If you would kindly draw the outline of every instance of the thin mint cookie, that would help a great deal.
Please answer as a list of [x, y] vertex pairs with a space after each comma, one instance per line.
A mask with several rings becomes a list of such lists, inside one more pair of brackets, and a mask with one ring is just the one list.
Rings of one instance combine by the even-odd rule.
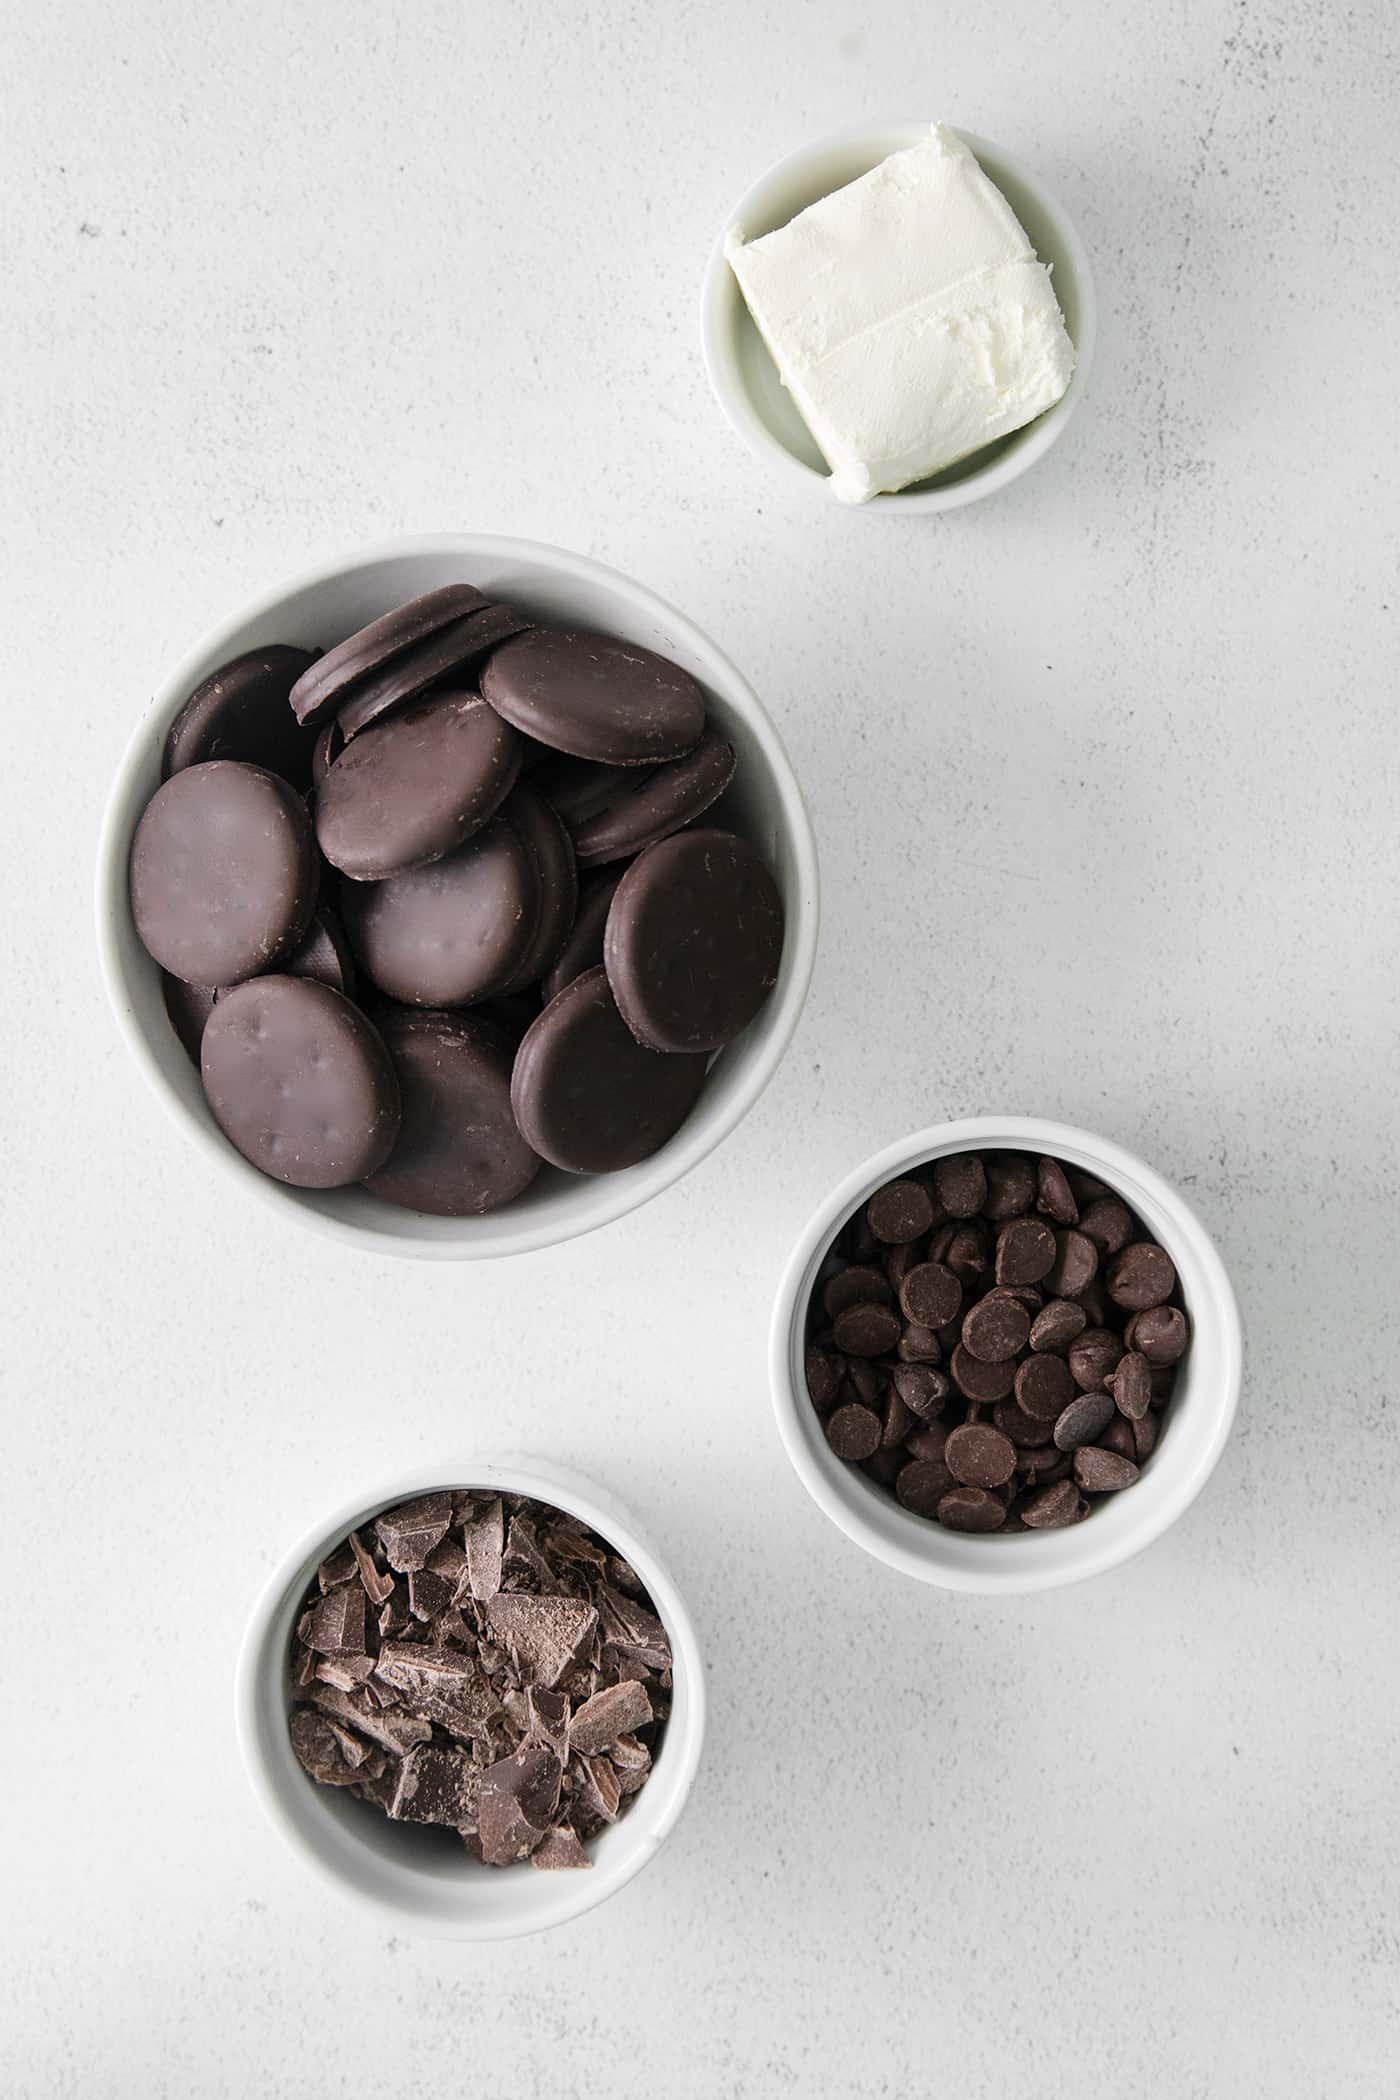
[[377, 880], [439, 860], [483, 827], [508, 794], [520, 769], [523, 741], [476, 693], [454, 689], [437, 692], [404, 708], [355, 737], [329, 767], [316, 794], [316, 834], [322, 853], [331, 864], [356, 881]]
[[497, 648], [482, 669], [482, 695], [515, 727], [555, 750], [606, 765], [658, 764], [684, 755], [698, 744], [704, 729], [704, 696], [697, 682], [680, 667], [653, 652], [613, 637], [572, 630], [534, 629]]
[[300, 723], [313, 729], [338, 710], [343, 694], [355, 681], [372, 674], [447, 625], [491, 602], [475, 587], [462, 583], [445, 586], [393, 609], [357, 631], [320, 657], [298, 677], [289, 694], [292, 711]]
[[601, 967], [578, 977], [561, 991], [528, 1030], [517, 1052], [511, 1086], [512, 1106], [519, 1129], [529, 1145], [552, 1165], [571, 1173], [604, 1173], [628, 1168], [659, 1150], [685, 1121], [703, 1085], [708, 1060], [703, 1056], [661, 1056], [642, 1047], [622, 1020]]
[[473, 668], [498, 642], [521, 631], [527, 624], [509, 608], [489, 603], [433, 633], [380, 670], [342, 690], [336, 719], [348, 742], [372, 722], [448, 677], [460, 685]]
[[314, 737], [287, 706], [292, 686], [316, 662], [314, 651], [273, 643], [243, 654], [210, 673], [189, 695], [169, 728], [163, 752], [163, 779], [194, 765], [221, 759], [240, 761], [266, 768], [302, 791], [310, 782]]
[[657, 1052], [708, 1052], [724, 1046], [754, 1018], [777, 979], [783, 944], [783, 906], [777, 886], [761, 855], [748, 842], [726, 832], [708, 828], [679, 833], [648, 848], [626, 871], [613, 898], [605, 934], [605, 966], [619, 1009], [638, 1042]]
[[556, 960], [574, 922], [578, 899], [577, 865], [568, 832], [555, 811], [527, 785], [517, 786], [504, 807], [503, 815], [516, 830], [534, 862], [539, 888], [539, 908], [534, 935], [523, 959], [502, 991], [507, 996], [537, 982]]
[[713, 731], [707, 731], [693, 752], [644, 774], [626, 777], [602, 808], [570, 825], [579, 866], [597, 866], [631, 856], [689, 824], [718, 800], [732, 780], [736, 764], [733, 746]]
[[466, 1006], [502, 990], [515, 976], [533, 941], [540, 905], [539, 881], [534, 859], [518, 831], [498, 814], [464, 846], [423, 868], [402, 873], [379, 882], [346, 883], [340, 900], [352, 946], [367, 975], [388, 997], [405, 1004], [425, 1007]]
[[399, 1136], [384, 1165], [366, 1180], [371, 1193], [396, 1206], [433, 1215], [466, 1216], [488, 1213], [522, 1193], [542, 1164], [517, 1129], [510, 1101], [512, 1051], [505, 1037], [474, 1016], [396, 1009], [378, 1015], [378, 1027], [397, 1074], [403, 1104]]
[[141, 817], [133, 839], [129, 865], [130, 902], [138, 936], [161, 967], [186, 983], [214, 988], [234, 984], [271, 967], [300, 943], [308, 929], [317, 898], [318, 874], [314, 840], [304, 802], [287, 783], [265, 769], [229, 760], [215, 760], [179, 770], [157, 791]]
[[205, 1026], [201, 1048], [201, 1071], [205, 1094], [217, 1123], [237, 1149], [265, 1174], [293, 1186], [323, 1190], [360, 1181], [383, 1165], [399, 1133], [400, 1089], [388, 1052], [373, 1026], [349, 1000], [317, 981], [277, 974], [236, 986], [218, 1001]]

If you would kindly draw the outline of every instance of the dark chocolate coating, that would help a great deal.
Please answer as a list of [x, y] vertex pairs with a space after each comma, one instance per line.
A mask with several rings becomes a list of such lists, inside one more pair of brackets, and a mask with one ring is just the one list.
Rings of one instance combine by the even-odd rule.
[[707, 1062], [703, 1056], [661, 1056], [640, 1047], [617, 1011], [604, 970], [596, 967], [564, 988], [531, 1026], [517, 1052], [511, 1086], [512, 1107], [521, 1133], [536, 1152], [556, 1167], [571, 1173], [603, 1173], [627, 1168], [659, 1150], [683, 1123], [703, 1087]]
[[614, 897], [605, 932], [605, 963], [610, 984], [626, 1023], [641, 1044], [656, 1052], [711, 1051], [725, 1045], [753, 1019], [777, 979], [783, 944], [783, 904], [774, 879], [758, 850], [733, 834], [709, 828], [678, 833], [647, 849], [626, 871]]
[[313, 652], [287, 645], [272, 644], [247, 652], [212, 672], [187, 698], [167, 733], [163, 754], [162, 779], [194, 765], [224, 758], [264, 767], [303, 791], [310, 782], [313, 735], [296, 720], [287, 703], [293, 685], [316, 660]]
[[482, 694], [516, 727], [554, 749], [605, 765], [659, 764], [682, 756], [698, 743], [704, 728], [704, 696], [697, 682], [683, 669], [651, 651], [612, 637], [571, 630], [534, 629], [497, 648], [481, 671]]
[[732, 745], [712, 731], [707, 731], [691, 754], [626, 781], [606, 805], [570, 826], [579, 866], [596, 866], [634, 855], [693, 821], [722, 795], [733, 777], [736, 762]]
[[381, 1038], [362, 1013], [340, 994], [314, 980], [277, 974], [239, 985], [219, 999], [204, 1030], [200, 1062], [205, 1092], [214, 1117], [235, 1147], [264, 1173], [296, 1187], [329, 1188], [360, 1181], [381, 1167], [396, 1141], [400, 1120], [399, 1081]]
[[581, 889], [573, 925], [554, 964], [542, 981], [541, 990], [546, 1003], [576, 977], [602, 963], [606, 920], [622, 871], [618, 869], [596, 879]]
[[464, 583], [445, 586], [386, 613], [331, 648], [298, 678], [290, 693], [290, 704], [296, 718], [306, 727], [316, 727], [337, 710], [348, 686], [384, 666], [441, 628], [490, 603], [478, 589]]
[[468, 670], [502, 640], [521, 631], [526, 623], [508, 607], [489, 604], [444, 627], [373, 675], [358, 680], [341, 694], [337, 720], [347, 741], [385, 714], [449, 676], [460, 686]]
[[355, 880], [375, 880], [430, 863], [458, 847], [483, 826], [508, 794], [521, 765], [522, 740], [475, 692], [439, 691], [405, 708], [356, 737], [329, 768], [316, 794], [316, 832], [321, 851], [330, 863]]
[[366, 1181], [373, 1194], [400, 1207], [441, 1216], [481, 1215], [517, 1197], [536, 1175], [541, 1162], [518, 1132], [510, 1104], [511, 1048], [506, 1039], [479, 1018], [441, 1012], [389, 1008], [378, 1016], [378, 1026], [397, 1073], [403, 1103], [399, 1138], [386, 1163]]
[[373, 883], [345, 883], [340, 900], [352, 946], [367, 975], [389, 997], [408, 1005], [431, 1007], [467, 1005], [500, 991], [515, 975], [533, 940], [540, 906], [539, 881], [533, 857], [515, 828], [499, 814], [462, 847], [428, 866]]
[[527, 786], [517, 785], [502, 813], [519, 834], [533, 860], [539, 884], [540, 908], [534, 936], [525, 957], [503, 990], [508, 995], [536, 982], [554, 963], [572, 927], [578, 900], [577, 865], [568, 832], [553, 809]]
[[338, 723], [333, 718], [323, 725], [316, 737], [312, 751], [310, 766], [311, 785], [314, 789], [319, 786], [344, 747], [344, 738]]
[[318, 865], [310, 821], [302, 800], [288, 784], [264, 769], [219, 759], [178, 771], [156, 792], [137, 825], [128, 866], [131, 904], [138, 935], [158, 964], [185, 982], [218, 988], [241, 981], [273, 966], [305, 937], [317, 899]]
[[629, 767], [596, 765], [587, 761], [544, 751], [544, 747], [536, 746], [543, 756], [532, 774], [532, 785], [556, 810], [571, 831], [610, 805], [620, 790], [637, 779], [636, 769]]

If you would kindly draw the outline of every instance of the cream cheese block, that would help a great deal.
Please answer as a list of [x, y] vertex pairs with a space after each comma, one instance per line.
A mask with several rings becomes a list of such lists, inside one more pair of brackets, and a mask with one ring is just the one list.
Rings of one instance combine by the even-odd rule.
[[750, 312], [799, 411], [832, 469], [830, 487], [841, 501], [860, 502], [930, 476], [1034, 420], [1065, 394], [1076, 359], [1049, 277], [1010, 206], [960, 138], [940, 124], [925, 142], [893, 154], [864, 176], [810, 206], [785, 226], [750, 242], [733, 229], [726, 250]]

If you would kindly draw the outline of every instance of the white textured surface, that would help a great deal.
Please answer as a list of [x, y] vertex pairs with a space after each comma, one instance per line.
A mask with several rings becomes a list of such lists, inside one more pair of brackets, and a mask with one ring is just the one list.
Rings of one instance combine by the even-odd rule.
[[[1396, 25], [1384, 3], [811, 5], [708, 6], [35, 7], [8, 26], [3, 231], [6, 959], [4, 1130], [7, 1653], [0, 2080], [9, 2095], [327, 2095], [392, 2086], [420, 2093], [955, 2094], [962, 2100], [1379, 2094], [1390, 2088], [1397, 1985], [1397, 1260], [1396, 392], [1392, 376]], [[778, 1083], [726, 1151], [646, 1213], [554, 1255], [463, 1273], [360, 1260], [272, 1222], [203, 1174], [138, 1086], [99, 1002], [89, 922], [90, 856], [106, 780], [154, 677], [214, 617], [325, 551], [404, 529], [461, 524], [552, 537], [633, 569], [716, 633], [770, 702], [810, 793], [824, 855], [827, 927], [809, 1014]], [[689, 1813], [668, 1849], [609, 1909], [543, 1942], [475, 1951], [397, 1941], [305, 1879], [254, 1810], [230, 1738], [229, 1668], [248, 1604], [275, 1554], [361, 1476], [470, 1437], [559, 1455], [632, 1501], [692, 1598], [712, 1660], [713, 1735]], [[1205, 1498], [1150, 1555], [1084, 1590], [991, 1606], [928, 1594], [867, 1563], [819, 1518], [783, 1464], [764, 1393], [764, 1334], [777, 1267], [809, 1206], [856, 1157], [915, 1122], [999, 1107], [1097, 1125], [1189, 1184], [1236, 1274], [1253, 1350], [1239, 1433]], [[763, 478], [704, 395], [695, 306], [706, 251], [734, 196], [780, 150], [858, 116], [941, 114], [1004, 142], [1059, 190], [1093, 246], [1104, 324], [1092, 390], [1064, 443], [998, 499], [934, 522], [851, 515]]]

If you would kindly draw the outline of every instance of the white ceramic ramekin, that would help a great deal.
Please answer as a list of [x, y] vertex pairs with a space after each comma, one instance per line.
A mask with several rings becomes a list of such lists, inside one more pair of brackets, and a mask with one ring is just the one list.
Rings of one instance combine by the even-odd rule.
[[[251, 1618], [236, 1671], [236, 1726], [252, 1788], [275, 1827], [302, 1861], [343, 1892], [402, 1927], [435, 1937], [476, 1940], [508, 1939], [561, 1924], [604, 1902], [647, 1864], [678, 1821], [700, 1760], [705, 1720], [704, 1671], [691, 1617], [670, 1575], [627, 1515], [584, 1480], [531, 1461], [466, 1459], [431, 1468], [417, 1467], [329, 1513], [287, 1554], [266, 1585]], [[585, 1871], [541, 1872], [530, 1866], [490, 1869], [436, 1841], [442, 1835], [391, 1822], [338, 1789], [318, 1786], [297, 1765], [288, 1734], [290, 1639], [300, 1603], [320, 1561], [353, 1530], [388, 1506], [441, 1487], [479, 1487], [536, 1498], [569, 1512], [599, 1533], [635, 1568], [666, 1628], [673, 1650], [674, 1702], [651, 1774], [618, 1822], [588, 1844], [595, 1864]]]
[[[813, 203], [863, 175], [890, 155], [925, 140], [931, 125], [911, 122], [859, 125], [819, 139], [779, 161], [755, 182], [732, 211], [711, 255], [702, 294], [702, 344], [714, 394], [731, 424], [754, 454], [824, 495], [829, 468], [779, 378], [775, 363], [755, 327], [724, 250], [731, 228], [749, 240], [776, 229]], [[911, 516], [951, 510], [1006, 487], [1043, 455], [1063, 432], [1082, 395], [1092, 360], [1096, 328], [1094, 284], [1087, 253], [1071, 218], [1041, 182], [1001, 147], [959, 127], [958, 132], [1011, 205], [1042, 261], [1047, 262], [1078, 361], [1069, 388], [1057, 404], [1029, 425], [925, 481], [852, 508]]]
[[[441, 534], [400, 541], [322, 566], [254, 603], [207, 636], [166, 678], [128, 748], [110, 795], [98, 854], [96, 907], [99, 953], [113, 1010], [137, 1065], [183, 1131], [215, 1166], [283, 1213], [371, 1252], [470, 1259], [528, 1251], [558, 1243], [620, 1218], [680, 1179], [735, 1129], [772, 1077], [793, 1034], [806, 996], [815, 954], [819, 910], [816, 852], [808, 816], [780, 739], [760, 702], [736, 668], [696, 626], [644, 587], [588, 558], [527, 541], [471, 534]], [[574, 1178], [547, 1168], [516, 1202], [484, 1217], [434, 1218], [383, 1204], [358, 1187], [316, 1192], [290, 1188], [258, 1172], [222, 1137], [209, 1112], [197, 1073], [175, 1036], [164, 1007], [159, 971], [137, 939], [128, 902], [127, 858], [136, 821], [159, 782], [160, 755], [168, 724], [189, 691], [218, 664], [265, 641], [326, 646], [398, 604], [452, 581], [468, 580], [550, 622], [608, 630], [682, 663], [705, 687], [711, 718], [737, 748], [738, 773], [715, 817], [743, 832], [765, 852], [783, 895], [787, 929], [778, 983], [758, 1016], [715, 1060], [700, 1101], [680, 1131], [658, 1153], [622, 1174]]]
[[[770, 1374], [779, 1430], [799, 1478], [825, 1514], [862, 1548], [905, 1574], [952, 1589], [1005, 1594], [1047, 1590], [1117, 1566], [1158, 1538], [1198, 1496], [1218, 1461], [1233, 1423], [1242, 1377], [1242, 1331], [1234, 1294], [1217, 1251], [1194, 1210], [1157, 1173], [1119, 1146], [1082, 1130], [1038, 1119], [989, 1117], [937, 1125], [901, 1140], [860, 1166], [820, 1206], [797, 1242], [781, 1283], [770, 1333]], [[1133, 1487], [1101, 1501], [1085, 1521], [1065, 1529], [982, 1536], [955, 1533], [903, 1509], [889, 1492], [832, 1454], [806, 1389], [804, 1359], [808, 1303], [822, 1262], [841, 1226], [878, 1187], [928, 1160], [967, 1150], [1000, 1150], [1056, 1157], [1098, 1177], [1120, 1194], [1174, 1259], [1192, 1328], [1191, 1344], [1164, 1420], [1161, 1441]]]

